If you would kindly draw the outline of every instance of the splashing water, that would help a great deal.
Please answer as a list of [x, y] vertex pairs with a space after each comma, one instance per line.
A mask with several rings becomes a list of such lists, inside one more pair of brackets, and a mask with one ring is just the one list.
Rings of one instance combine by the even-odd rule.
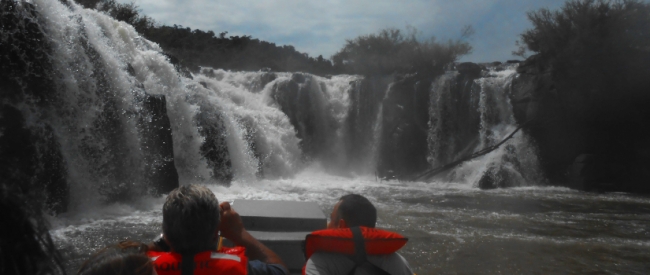
[[[133, 193], [146, 193], [140, 183], [147, 166], [142, 130], [150, 117], [144, 112], [147, 95], [164, 95], [172, 132], [174, 162], [181, 184], [199, 183], [208, 185], [222, 201], [245, 199], [316, 201], [327, 214], [341, 195], [354, 192], [367, 196], [378, 208], [379, 226], [397, 231], [409, 237], [410, 241], [402, 251], [417, 274], [526, 273], [610, 273], [641, 274], [648, 270], [650, 239], [650, 199], [626, 194], [586, 194], [562, 188], [534, 186], [540, 183], [536, 153], [527, 136], [520, 132], [496, 151], [458, 166], [443, 178], [428, 183], [377, 180], [371, 173], [377, 160], [384, 118], [384, 104], [390, 85], [366, 85], [375, 81], [357, 76], [335, 76], [327, 78], [303, 74], [255, 72], [232, 72], [205, 68], [189, 77], [181, 76], [156, 44], [141, 37], [132, 27], [95, 11], [82, 9], [74, 3], [63, 4], [57, 1], [33, 0], [38, 12], [38, 21], [49, 45], [56, 93], [46, 107], [27, 101], [17, 105], [32, 129], [46, 123], [51, 126], [66, 163], [72, 201], [69, 211], [56, 217], [49, 217], [55, 241], [66, 257], [68, 273], [74, 273], [84, 259], [101, 247], [128, 238], [147, 241], [160, 233], [162, 198], [153, 198], [145, 194], [132, 201], [102, 202], [103, 193], [123, 189]], [[428, 142], [429, 162], [433, 166], [445, 163], [499, 141], [516, 127], [507, 94], [514, 70], [505, 70], [476, 80], [459, 82], [456, 72], [442, 76], [431, 85]], [[515, 187], [486, 191], [476, 188], [485, 177]]]

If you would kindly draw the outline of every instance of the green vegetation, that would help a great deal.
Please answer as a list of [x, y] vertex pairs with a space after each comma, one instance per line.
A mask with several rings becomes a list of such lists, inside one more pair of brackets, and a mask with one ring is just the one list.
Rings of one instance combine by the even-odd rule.
[[562, 10], [554, 11], [542, 9], [528, 13], [528, 17], [533, 24], [533, 28], [526, 31], [521, 35], [520, 50], [513, 54], [524, 56], [526, 49], [539, 54], [541, 59], [549, 61], [553, 69], [560, 73], [564, 73], [572, 69], [579, 68], [587, 70], [591, 73], [612, 73], [616, 74], [648, 67], [647, 58], [650, 51], [650, 5], [646, 1], [630, 0], [573, 0], [566, 2]]
[[454, 41], [450, 40], [446, 43], [438, 43], [433, 36], [429, 41], [422, 42], [417, 39], [417, 30], [410, 28], [405, 33], [398, 29], [385, 29], [376, 34], [365, 35], [347, 41], [346, 45], [332, 57], [335, 69], [348, 73], [368, 75], [399, 73], [412, 73], [417, 72], [432, 75], [436, 75], [444, 72], [444, 67], [451, 63], [456, 61], [458, 57], [471, 52], [472, 48], [468, 43], [462, 40], [473, 33], [473, 29], [469, 26], [464, 29], [461, 39]]
[[519, 79], [530, 79], [537, 89], [530, 97], [539, 103], [537, 115], [539, 124], [530, 130], [540, 149], [540, 157], [552, 179], [560, 179], [565, 176], [566, 169], [579, 154], [593, 154], [612, 163], [617, 163], [626, 169], [617, 172], [617, 176], [626, 178], [623, 183], [646, 182], [650, 175], [645, 172], [650, 159], [650, 147], [646, 145], [650, 135], [645, 126], [650, 119], [650, 22], [650, 2], [636, 0], [570, 0], [558, 11], [542, 9], [527, 14], [534, 27], [521, 34], [520, 44], [522, 48], [515, 54], [524, 54], [527, 50], [535, 53], [517, 68], [524, 75]]
[[292, 46], [281, 46], [247, 36], [232, 36], [226, 37], [227, 32], [222, 32], [218, 36], [212, 31], [192, 30], [186, 27], [175, 25], [171, 26], [159, 25], [151, 18], [141, 14], [135, 3], [120, 4], [113, 0], [75, 0], [82, 6], [99, 10], [118, 20], [123, 21], [135, 27], [136, 30], [146, 38], [157, 43], [168, 53], [177, 58], [182, 65], [195, 70], [199, 66], [237, 70], [254, 70], [269, 69], [275, 71], [301, 71], [321, 75], [333, 73], [331, 62], [321, 56], [314, 58], [305, 53], [300, 53]]
[[416, 39], [417, 31], [411, 27], [405, 32], [398, 29], [385, 29], [376, 34], [365, 35], [351, 40], [336, 54], [332, 57], [334, 64], [321, 56], [314, 58], [305, 53], [300, 53], [292, 46], [280, 46], [248, 36], [226, 36], [228, 32], [222, 32], [218, 36], [212, 31], [192, 30], [186, 27], [175, 25], [169, 26], [157, 24], [152, 18], [140, 14], [138, 8], [134, 3], [122, 4], [112, 0], [77, 0], [83, 7], [96, 9], [134, 26], [136, 30], [149, 40], [156, 42], [168, 53], [177, 58], [182, 65], [195, 70], [199, 66], [237, 70], [252, 70], [269, 69], [273, 71], [301, 71], [320, 75], [344, 73], [370, 75], [419, 72], [423, 75], [436, 75], [444, 72], [444, 67], [463, 55], [471, 52], [471, 46], [462, 40], [473, 33], [472, 27], [465, 27], [460, 40], [441, 43], [432, 38], [426, 42]]
[[562, 95], [568, 101], [574, 102], [572, 107], [577, 119], [591, 120], [605, 115], [610, 120], [616, 117], [621, 118], [638, 109], [646, 109], [646, 106], [639, 106], [639, 102], [647, 102], [650, 86], [650, 11], [650, 5], [647, 1], [629, 0], [574, 0], [566, 2], [562, 10], [552, 11], [545, 9], [527, 13], [534, 27], [521, 35], [521, 40], [528, 50], [535, 52], [539, 65], [548, 68], [556, 82], [574, 91], [572, 94]]

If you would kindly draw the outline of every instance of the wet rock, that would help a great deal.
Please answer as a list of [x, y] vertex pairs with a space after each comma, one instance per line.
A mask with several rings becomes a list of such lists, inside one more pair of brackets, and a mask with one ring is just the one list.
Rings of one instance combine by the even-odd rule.
[[[639, 126], [650, 118], [650, 113], [646, 107], [650, 102], [646, 95], [640, 95], [635, 91], [647, 90], [650, 84], [646, 77], [634, 76], [634, 69], [619, 73], [626, 78], [617, 78], [610, 74], [603, 73], [613, 69], [607, 66], [597, 68], [586, 68], [573, 60], [563, 61], [544, 60], [540, 55], [535, 55], [520, 64], [517, 70], [520, 74], [513, 81], [510, 96], [515, 117], [519, 124], [532, 120], [531, 124], [524, 130], [533, 138], [537, 147], [542, 169], [550, 182], [583, 190], [596, 190], [642, 192], [648, 192], [650, 176], [643, 167], [647, 167], [650, 151], [647, 141], [650, 137], [650, 133]], [[562, 73], [550, 64], [563, 64]], [[595, 176], [591, 171], [598, 171], [606, 174]], [[593, 177], [601, 177], [604, 181], [594, 181]], [[617, 172], [620, 177], [613, 177]]]
[[214, 109], [214, 106], [202, 105], [200, 113], [196, 117], [196, 123], [199, 128], [199, 132], [204, 139], [204, 141], [200, 148], [201, 155], [205, 158], [211, 171], [212, 179], [221, 184], [229, 185], [233, 178], [233, 173], [231, 157], [228, 151], [226, 138], [227, 132], [224, 122], [223, 114], [218, 110]]
[[303, 153], [303, 157], [307, 160], [315, 158], [323, 157], [331, 151], [332, 142], [336, 129], [332, 129], [336, 124], [330, 122], [334, 119], [329, 112], [318, 112], [319, 108], [326, 105], [328, 102], [322, 102], [323, 98], [316, 95], [322, 91], [312, 90], [311, 85], [299, 85], [309, 80], [303, 74], [295, 73], [290, 81], [284, 81], [276, 84], [271, 95], [274, 100], [280, 107], [283, 113], [287, 115], [296, 132], [296, 136], [300, 139], [299, 145]]
[[[55, 214], [67, 211], [69, 199], [66, 165], [53, 130], [45, 120], [27, 125], [20, 109], [13, 106], [21, 106], [35, 110], [49, 107], [56, 102], [56, 86], [52, 78], [51, 48], [39, 24], [38, 14], [34, 5], [28, 2], [8, 1], [0, 1], [0, 23], [3, 35], [0, 35], [0, 104], [0, 182], [16, 187], [30, 199], [30, 203], [39, 208], [48, 209]], [[31, 114], [30, 120], [40, 120], [42, 114]]]
[[457, 71], [462, 75], [465, 75], [476, 78], [480, 77], [482, 69], [481, 66], [475, 63], [469, 62], [465, 62], [457, 65], [456, 66]]
[[500, 166], [498, 167], [493, 167], [489, 169], [484, 174], [481, 178], [478, 183], [478, 187], [481, 189], [486, 190], [500, 188], [504, 188], [513, 187], [518, 185], [515, 181], [515, 177], [508, 172], [504, 167]]
[[271, 72], [265, 72], [261, 77], [261, 87], [263, 87], [267, 84], [273, 81], [277, 78], [277, 75], [275, 73]]
[[361, 169], [368, 161], [367, 157], [372, 154], [375, 146], [377, 121], [380, 105], [385, 96], [388, 85], [393, 81], [393, 77], [383, 77], [374, 76], [350, 82], [351, 88], [348, 92], [350, 103], [348, 114], [344, 127], [347, 134], [346, 144], [348, 157], [348, 167]]
[[521, 74], [528, 74], [539, 75], [544, 74], [549, 72], [549, 69], [543, 59], [541, 55], [533, 55], [522, 62], [516, 62], [519, 64], [517, 68], [517, 72]]
[[17, 109], [8, 105], [1, 105], [0, 110], [0, 157], [0, 184], [17, 187], [24, 194], [32, 199], [31, 203], [43, 206], [56, 214], [67, 211], [69, 200], [69, 189], [67, 181], [67, 174], [65, 162], [60, 152], [60, 147], [55, 138], [51, 129], [47, 126], [31, 129], [27, 128], [22, 113]]
[[419, 80], [416, 75], [408, 75], [395, 81], [382, 103], [383, 105], [381, 141], [379, 148], [379, 160], [377, 166], [378, 176], [404, 178], [428, 169], [427, 154], [427, 146], [429, 111], [428, 105], [430, 94], [431, 80]]
[[299, 84], [301, 84], [305, 82], [306, 80], [306, 76], [300, 73], [294, 73], [291, 78], [292, 80], [293, 81]]
[[167, 57], [170, 63], [174, 65], [174, 67], [176, 70], [180, 75], [190, 79], [193, 79], [191, 72], [197, 72], [201, 69], [197, 66], [188, 66], [187, 64], [183, 64], [179, 59], [171, 54], [164, 52], [162, 54]]
[[166, 99], [164, 95], [154, 95], [146, 94], [143, 104], [143, 112], [141, 115], [141, 146], [143, 149], [145, 161], [145, 181], [154, 195], [159, 195], [168, 193], [172, 190], [179, 186], [178, 174], [174, 162], [174, 155], [172, 133], [170, 121], [167, 114], [166, 103]]
[[580, 190], [587, 191], [619, 191], [646, 192], [650, 191], [650, 187], [646, 186], [643, 181], [648, 178], [648, 173], [639, 172], [639, 167], [647, 167], [648, 162], [637, 163], [633, 160], [618, 159], [610, 158], [602, 155], [590, 154], [579, 154], [568, 169], [569, 183], [569, 187]]

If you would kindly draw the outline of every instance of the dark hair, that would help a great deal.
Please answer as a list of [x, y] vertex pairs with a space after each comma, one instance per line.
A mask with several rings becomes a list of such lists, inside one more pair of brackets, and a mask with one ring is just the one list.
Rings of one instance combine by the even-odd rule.
[[154, 266], [146, 254], [147, 246], [141, 243], [132, 241], [123, 241], [118, 244], [104, 248], [92, 256], [88, 260], [84, 262], [77, 274], [80, 275], [151, 275], [154, 271]]
[[5, 183], [0, 183], [0, 219], [2, 223], [0, 227], [0, 273], [5, 274], [65, 274], [60, 254], [56, 248], [49, 233], [47, 223], [43, 217], [40, 205], [31, 201], [29, 196], [23, 194], [18, 187], [10, 186]]
[[377, 217], [376, 209], [368, 199], [358, 194], [350, 194], [340, 197], [340, 203], [338, 210], [340, 217], [347, 223], [348, 227], [363, 226], [374, 228], [376, 223]]
[[218, 229], [220, 218], [220, 209], [218, 200], [212, 192], [204, 186], [196, 185], [185, 185], [177, 188], [170, 192], [163, 207], [163, 223], [162, 221], [163, 232], [169, 244], [175, 252], [183, 254], [190, 254], [202, 251], [214, 249], [216, 233]]

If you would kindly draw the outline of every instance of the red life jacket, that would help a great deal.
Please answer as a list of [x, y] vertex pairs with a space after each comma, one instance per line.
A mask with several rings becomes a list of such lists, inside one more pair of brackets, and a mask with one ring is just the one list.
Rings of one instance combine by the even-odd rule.
[[[231, 248], [225, 247], [217, 251], [206, 251], [196, 254], [193, 260], [195, 264], [194, 275], [232, 274], [247, 274], [247, 260], [244, 247], [237, 247]], [[158, 275], [181, 275], [182, 270], [181, 265], [182, 258], [181, 254], [170, 252], [162, 252], [150, 251], [146, 253], [151, 259]]]
[[[338, 253], [351, 256], [355, 255], [355, 245], [352, 231], [348, 228], [338, 228], [336, 229], [326, 229], [313, 232], [306, 237], [305, 250], [305, 258], [308, 259], [316, 252], [323, 252]], [[399, 250], [407, 243], [408, 239], [397, 233], [375, 228], [370, 228], [361, 226], [360, 228], [365, 242], [366, 255], [378, 255], [391, 254]], [[305, 270], [303, 266], [303, 275]]]

